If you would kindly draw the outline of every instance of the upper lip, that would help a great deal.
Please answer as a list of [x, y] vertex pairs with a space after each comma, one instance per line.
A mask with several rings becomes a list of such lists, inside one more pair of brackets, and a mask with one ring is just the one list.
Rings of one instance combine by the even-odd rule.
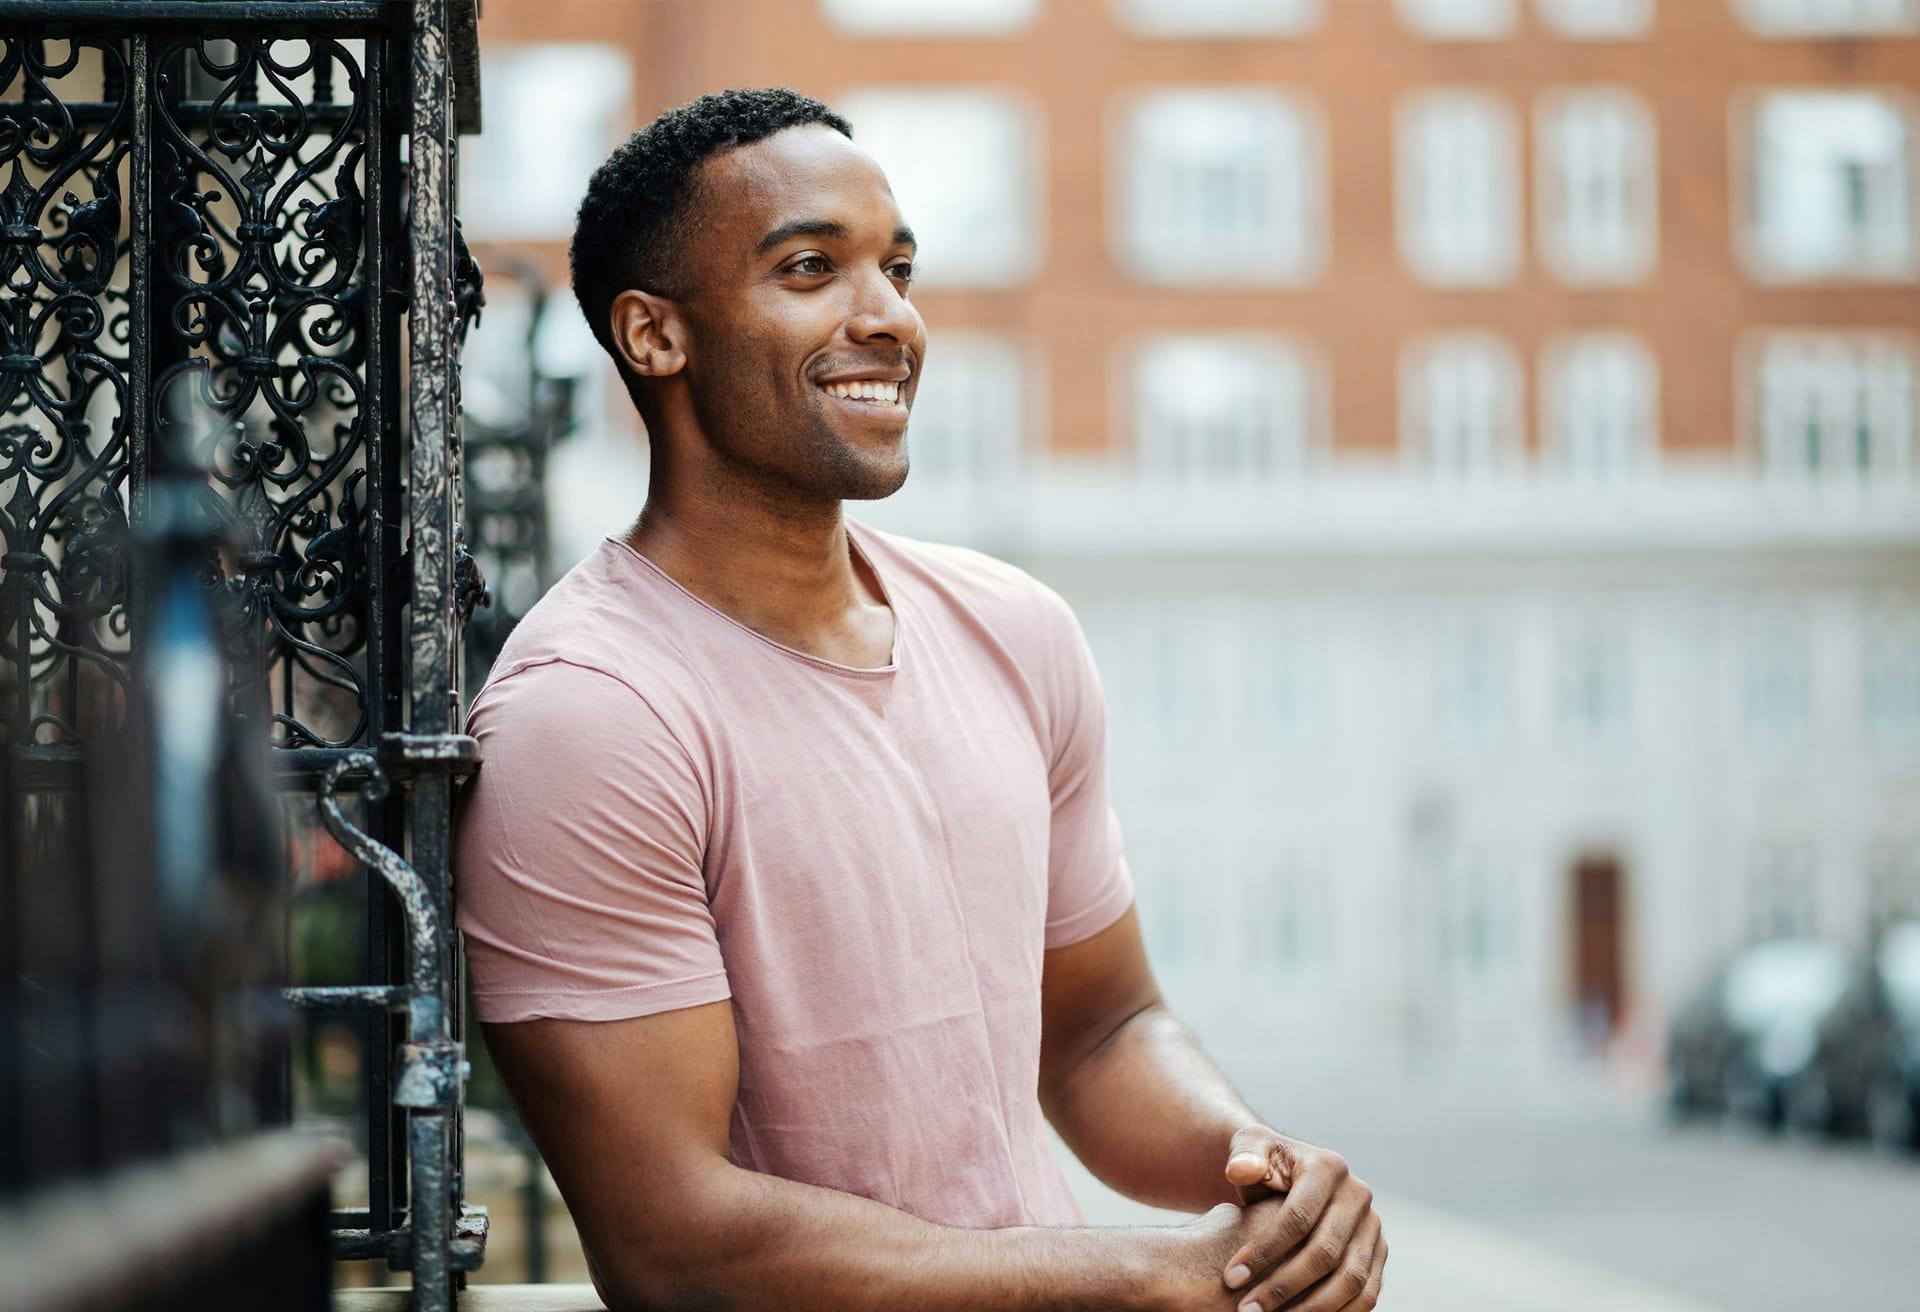
[[905, 382], [911, 377], [911, 370], [902, 367], [898, 369], [865, 371], [826, 376], [815, 380], [820, 385], [866, 381]]

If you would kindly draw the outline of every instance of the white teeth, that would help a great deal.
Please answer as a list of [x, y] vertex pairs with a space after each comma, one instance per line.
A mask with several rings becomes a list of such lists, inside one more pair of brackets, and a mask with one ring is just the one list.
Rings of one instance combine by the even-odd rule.
[[844, 399], [858, 399], [890, 403], [898, 403], [900, 384], [896, 382], [876, 380], [861, 380], [848, 383], [831, 383], [823, 386], [830, 395]]

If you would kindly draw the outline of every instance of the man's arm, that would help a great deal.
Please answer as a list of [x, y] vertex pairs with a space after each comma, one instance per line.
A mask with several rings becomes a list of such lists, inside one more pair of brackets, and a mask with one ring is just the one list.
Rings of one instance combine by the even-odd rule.
[[965, 1230], [935, 1225], [869, 1199], [737, 1168], [725, 1156], [738, 1078], [738, 1052], [729, 1000], [631, 1020], [600, 1022], [536, 1020], [482, 1027], [513, 1100], [568, 1202], [604, 1297], [615, 1311], [731, 1308], [893, 1312], [903, 1307], [945, 1312], [1153, 1308], [1176, 1312], [1232, 1306], [1220, 1274], [1225, 1259], [1271, 1226], [1278, 1203], [1220, 1209], [1182, 1228]]
[[1135, 910], [1130, 909], [1115, 924], [1077, 943], [1046, 951], [1044, 970], [1040, 1098], [1050, 1121], [1084, 1164], [1102, 1181], [1131, 1199], [1196, 1213], [1216, 1204], [1284, 1194], [1287, 1198], [1274, 1232], [1235, 1255], [1223, 1269], [1229, 1288], [1246, 1288], [1268, 1312], [1279, 1305], [1342, 1307], [1377, 1295], [1386, 1247], [1368, 1189], [1337, 1155], [1280, 1135], [1261, 1121], [1164, 1003], [1147, 959]]
[[1242, 1201], [1222, 1171], [1235, 1133], [1260, 1121], [1166, 1006], [1147, 961], [1136, 912], [1131, 908], [1114, 925], [1078, 943], [1045, 952], [1040, 1099], [1050, 1121], [1088, 1169], [1111, 1188], [1138, 1202], [1196, 1213], [1222, 1202]]

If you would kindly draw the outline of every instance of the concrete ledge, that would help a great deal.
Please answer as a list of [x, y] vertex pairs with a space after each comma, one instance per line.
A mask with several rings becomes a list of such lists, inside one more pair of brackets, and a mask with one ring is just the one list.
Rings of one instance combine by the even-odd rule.
[[[461, 1312], [605, 1312], [604, 1305], [590, 1284], [496, 1285], [474, 1284], [459, 1294], [457, 1304]], [[411, 1290], [404, 1288], [340, 1290], [333, 1295], [333, 1312], [405, 1312], [411, 1305]]]

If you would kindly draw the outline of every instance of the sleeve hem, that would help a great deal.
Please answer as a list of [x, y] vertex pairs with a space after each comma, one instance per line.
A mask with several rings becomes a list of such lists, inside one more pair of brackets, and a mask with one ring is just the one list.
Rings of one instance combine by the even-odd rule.
[[1131, 878], [1122, 860], [1117, 878], [1112, 880], [1103, 895], [1089, 905], [1062, 919], [1049, 922], [1046, 927], [1044, 945], [1047, 950], [1064, 947], [1086, 939], [1116, 923], [1133, 904], [1133, 890]]
[[732, 996], [724, 970], [692, 977], [593, 991], [527, 989], [475, 990], [473, 996], [475, 1018], [485, 1023], [505, 1023], [542, 1018], [596, 1021], [631, 1019], [723, 1000]]

